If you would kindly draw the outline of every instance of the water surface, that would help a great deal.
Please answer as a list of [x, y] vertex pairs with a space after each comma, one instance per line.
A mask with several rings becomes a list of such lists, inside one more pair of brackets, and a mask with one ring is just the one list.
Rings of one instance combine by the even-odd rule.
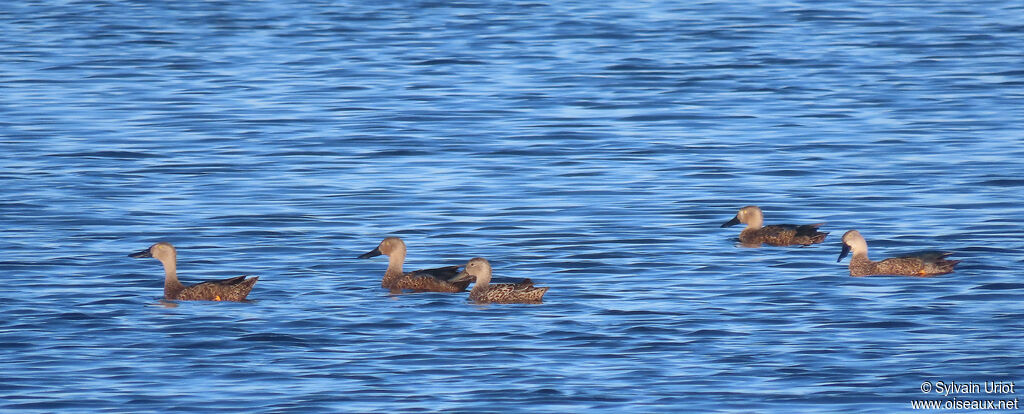
[[[326, 1], [226, 2], [67, 1], [0, 5], [0, 229], [0, 369], [0, 410], [108, 412], [137, 411], [520, 411], [524, 412], [909, 411], [911, 399], [941, 397], [920, 393], [922, 381], [1024, 381], [1021, 265], [1024, 170], [1024, 80], [1022, 7], [1014, 2], [891, 4], [884, 2], [444, 2], [402, 1], [370, 6]], [[407, 241], [407, 269], [463, 263], [475, 255], [490, 258], [497, 277], [528, 277], [550, 288], [543, 305], [472, 305], [463, 294], [390, 295], [378, 286], [387, 261], [354, 259], [392, 234]], [[851, 228], [865, 235], [875, 259], [921, 249], [950, 249], [962, 262], [955, 273], [935, 278], [851, 278], [838, 257], [841, 234]], [[186, 283], [250, 273], [261, 276], [247, 304], [191, 302], [161, 307], [162, 275], [158, 262], [125, 257], [161, 239], [178, 246], [180, 276]], [[718, 228], [748, 203], [762, 206], [767, 224], [827, 222], [828, 240], [811, 248], [737, 248], [738, 228]]]

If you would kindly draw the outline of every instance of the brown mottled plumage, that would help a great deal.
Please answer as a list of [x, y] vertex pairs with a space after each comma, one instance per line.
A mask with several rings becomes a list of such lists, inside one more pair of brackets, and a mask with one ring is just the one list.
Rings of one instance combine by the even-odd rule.
[[739, 239], [744, 246], [759, 246], [764, 243], [773, 246], [804, 245], [809, 245], [823, 242], [828, 233], [818, 231], [818, 227], [825, 223], [820, 223], [805, 225], [795, 225], [787, 224], [763, 226], [763, 214], [760, 208], [756, 206], [746, 206], [739, 210], [738, 214], [728, 222], [724, 223], [721, 227], [728, 227], [742, 222], [748, 225], [740, 234]]
[[953, 253], [945, 252], [927, 251], [901, 257], [890, 258], [877, 262], [869, 261], [867, 243], [861, 234], [856, 230], [851, 230], [842, 235], [843, 248], [837, 262], [841, 261], [846, 255], [852, 251], [849, 267], [850, 276], [859, 276], [887, 275], [924, 277], [952, 273], [959, 260], [946, 260], [945, 258]]
[[475, 284], [469, 295], [470, 300], [479, 303], [540, 303], [543, 296], [549, 288], [545, 287], [534, 287], [530, 278], [514, 284], [490, 284], [492, 270], [488, 261], [483, 258], [473, 258], [466, 265], [463, 271], [453, 280], [458, 281], [469, 281], [475, 279]]
[[145, 250], [128, 255], [135, 258], [156, 258], [162, 263], [165, 271], [164, 299], [169, 300], [244, 301], [258, 279], [258, 277], [247, 278], [243, 276], [220, 280], [206, 281], [188, 287], [179, 282], [176, 273], [176, 249], [168, 242], [159, 242]]
[[464, 291], [471, 281], [452, 282], [448, 281], [458, 274], [458, 266], [452, 266], [430, 269], [423, 269], [405, 273], [402, 269], [406, 254], [406, 246], [400, 238], [394, 237], [388, 237], [381, 242], [377, 248], [357, 257], [363, 259], [384, 255], [389, 256], [389, 264], [380, 285], [394, 293], [398, 293], [404, 290], [411, 290], [417, 292], [439, 292], [454, 293]]

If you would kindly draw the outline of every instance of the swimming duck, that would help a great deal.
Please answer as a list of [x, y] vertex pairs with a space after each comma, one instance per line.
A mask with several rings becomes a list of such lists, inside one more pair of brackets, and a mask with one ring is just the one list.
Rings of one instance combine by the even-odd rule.
[[959, 260], [945, 260], [952, 252], [926, 251], [900, 257], [890, 258], [877, 262], [869, 261], [867, 244], [862, 235], [856, 230], [850, 230], [842, 236], [843, 248], [837, 262], [841, 261], [846, 255], [852, 251], [849, 267], [850, 276], [895, 275], [924, 277], [952, 273]]
[[457, 275], [459, 266], [449, 266], [438, 268], [417, 270], [406, 273], [402, 269], [406, 254], [406, 247], [403, 241], [397, 237], [387, 237], [374, 250], [358, 256], [359, 260], [384, 255], [389, 256], [389, 264], [382, 280], [381, 286], [389, 290], [393, 293], [399, 293], [403, 290], [412, 290], [418, 292], [441, 292], [454, 293], [464, 291], [472, 280], [456, 282], [448, 281]]
[[192, 285], [186, 286], [179, 282], [176, 273], [176, 249], [168, 242], [158, 242], [145, 250], [128, 255], [134, 258], [156, 258], [162, 263], [165, 271], [164, 299], [169, 300], [241, 301], [245, 301], [247, 296], [257, 281], [258, 277], [247, 278], [243, 276], [220, 280], [207, 281]]
[[773, 246], [804, 245], [804, 246], [823, 242], [828, 233], [816, 231], [823, 223], [804, 225], [793, 225], [789, 224], [771, 225], [762, 227], [763, 223], [763, 212], [758, 206], [746, 206], [741, 208], [735, 217], [721, 226], [723, 228], [742, 223], [748, 224], [740, 233], [739, 239], [742, 244], [748, 246], [759, 246], [764, 243]]
[[469, 295], [470, 300], [479, 303], [540, 303], [543, 296], [549, 288], [545, 287], [534, 287], [530, 278], [514, 284], [490, 284], [492, 273], [491, 265], [485, 258], [472, 258], [466, 265], [464, 269], [453, 281], [471, 281], [475, 279], [475, 284]]

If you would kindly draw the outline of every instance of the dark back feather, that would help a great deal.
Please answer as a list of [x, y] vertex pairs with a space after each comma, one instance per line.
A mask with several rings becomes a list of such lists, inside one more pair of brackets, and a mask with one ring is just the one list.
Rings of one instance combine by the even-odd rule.
[[446, 266], [446, 267], [427, 269], [421, 269], [406, 273], [395, 282], [394, 286], [384, 286], [392, 290], [411, 290], [417, 292], [434, 292], [455, 293], [465, 291], [472, 280], [453, 282], [449, 281], [459, 273], [459, 266]]
[[517, 284], [490, 284], [479, 289], [475, 287], [470, 295], [470, 299], [479, 303], [541, 303], [544, 295], [550, 287], [534, 287], [533, 282], [529, 279], [525, 279]]
[[827, 232], [819, 232], [817, 229], [824, 223], [817, 223], [808, 225], [793, 225], [789, 224], [771, 225], [763, 227], [759, 229], [746, 229], [741, 232], [740, 239], [742, 243], [751, 245], [766, 244], [773, 246], [806, 245], [816, 244], [823, 242], [828, 234]]
[[878, 262], [866, 261], [862, 259], [856, 261], [851, 259], [850, 272], [851, 276], [871, 276], [882, 275], [928, 277], [951, 273], [960, 261], [944, 259], [952, 253], [938, 252], [923, 252], [917, 254], [885, 259]]
[[177, 292], [169, 292], [164, 298], [168, 300], [196, 300], [219, 301], [245, 301], [247, 296], [250, 292], [257, 281], [259, 277], [254, 277], [246, 279], [246, 275], [227, 279], [208, 281], [185, 287]]

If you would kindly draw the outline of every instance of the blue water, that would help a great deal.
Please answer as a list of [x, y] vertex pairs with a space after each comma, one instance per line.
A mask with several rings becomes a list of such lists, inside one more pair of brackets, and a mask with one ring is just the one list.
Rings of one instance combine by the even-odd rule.
[[[0, 16], [0, 409], [40, 412], [213, 411], [717, 412], [800, 411], [909, 412], [912, 399], [944, 399], [919, 390], [923, 381], [1015, 381], [1023, 387], [1024, 193], [1024, 6], [1014, 1], [935, 2], [895, 5], [888, 1], [706, 2], [448, 2], [218, 1], [153, 2], [139, 1], [4, 2]], [[354, 259], [393, 234], [408, 244], [407, 269], [463, 263], [474, 255], [490, 258], [497, 277], [528, 277], [550, 289], [542, 305], [472, 305], [463, 294], [390, 295], [378, 286], [387, 261]], [[838, 258], [841, 233], [852, 228], [866, 235], [874, 259], [920, 249], [949, 249], [962, 261], [955, 273], [933, 278], [851, 278]], [[163, 307], [160, 263], [125, 257], [162, 239], [178, 246], [180, 276], [186, 283], [245, 274], [261, 276], [247, 303], [188, 302]], [[718, 228], [748, 203], [762, 206], [768, 223], [826, 223], [827, 241], [811, 248], [737, 248], [738, 228]]]

